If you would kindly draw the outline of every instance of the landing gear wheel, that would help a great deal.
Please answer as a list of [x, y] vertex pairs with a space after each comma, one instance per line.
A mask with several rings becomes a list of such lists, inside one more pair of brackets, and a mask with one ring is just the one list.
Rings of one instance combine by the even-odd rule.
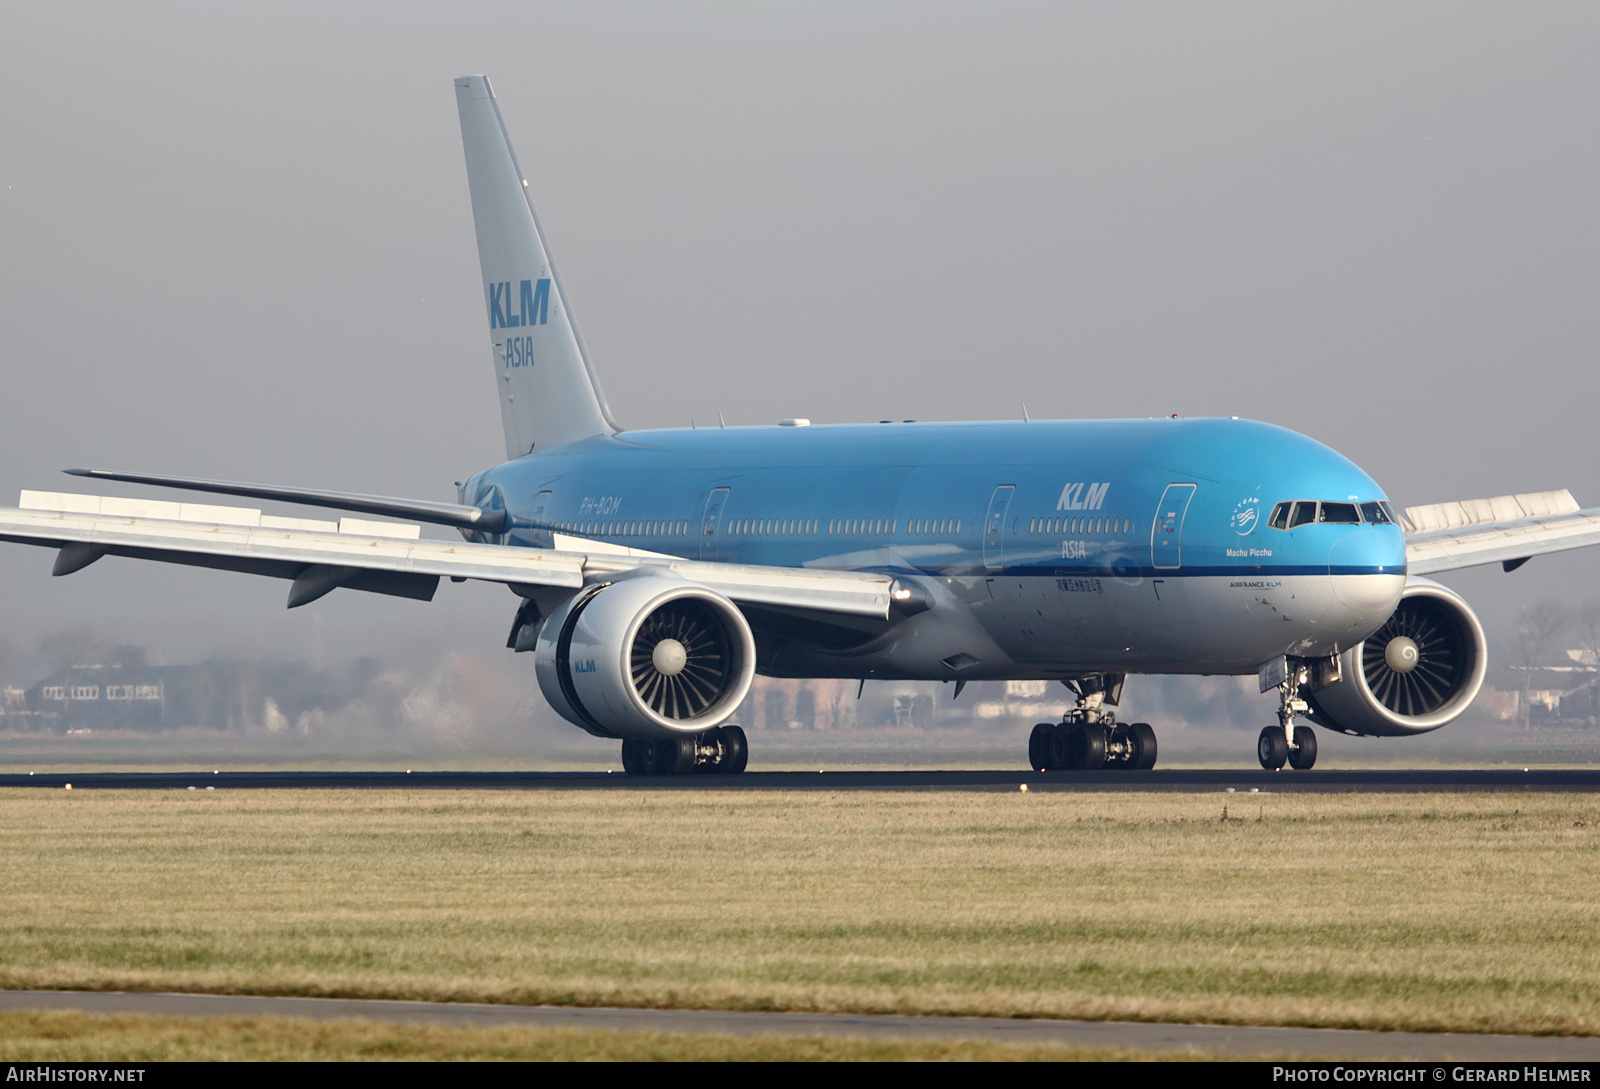
[[1076, 728], [1060, 724], [1052, 725], [1049, 737], [1049, 745], [1047, 754], [1049, 770], [1064, 770], [1072, 767], [1073, 738]]
[[675, 775], [689, 775], [694, 769], [696, 757], [696, 738], [692, 736], [680, 736], [666, 743], [669, 755], [670, 767], [665, 773]]
[[695, 740], [692, 736], [648, 740], [639, 743], [647, 754], [651, 773], [657, 775], [684, 775], [692, 770], [695, 762]]
[[640, 759], [646, 768], [646, 774], [653, 775], [669, 774], [668, 769], [663, 766], [667, 751], [667, 742], [659, 739], [644, 739], [635, 742]]
[[1314, 731], [1309, 727], [1299, 726], [1294, 731], [1295, 747], [1288, 752], [1287, 757], [1289, 765], [1296, 770], [1309, 770], [1314, 766], [1317, 756], [1317, 741]]
[[1128, 765], [1131, 770], [1150, 770], [1155, 766], [1157, 754], [1157, 740], [1153, 728], [1147, 723], [1133, 723], [1129, 728], [1134, 754]]
[[728, 725], [718, 728], [721, 745], [721, 755], [713, 770], [719, 774], [739, 774], [744, 772], [748, 761], [748, 746], [745, 732], [737, 725]]
[[1106, 736], [1103, 730], [1094, 726], [1083, 725], [1066, 731], [1067, 750], [1065, 767], [1070, 770], [1099, 770], [1105, 767], [1106, 759]]
[[1283, 767], [1289, 755], [1288, 748], [1282, 729], [1277, 727], [1265, 727], [1258, 738], [1258, 758], [1262, 768], [1277, 771]]
[[1050, 723], [1036, 724], [1031, 733], [1028, 744], [1029, 765], [1033, 770], [1040, 771], [1053, 770], [1054, 766], [1050, 761], [1051, 739], [1055, 726]]
[[646, 775], [650, 773], [649, 763], [642, 752], [642, 743], [634, 740], [623, 740], [621, 744], [621, 757], [624, 769], [627, 774], [637, 776]]

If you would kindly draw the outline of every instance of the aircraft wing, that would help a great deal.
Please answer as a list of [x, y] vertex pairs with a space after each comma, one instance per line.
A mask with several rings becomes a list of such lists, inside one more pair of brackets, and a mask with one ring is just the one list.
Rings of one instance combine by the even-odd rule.
[[1406, 531], [1408, 572], [1416, 576], [1499, 562], [1509, 572], [1533, 556], [1600, 544], [1600, 508], [1582, 510], [1568, 490], [1522, 494], [1406, 508], [1403, 527]]
[[419, 526], [341, 517], [337, 522], [272, 517], [255, 509], [24, 491], [18, 508], [0, 508], [0, 540], [59, 549], [53, 574], [68, 575], [107, 555], [120, 556], [251, 573], [290, 580], [289, 608], [307, 604], [340, 587], [430, 601], [441, 577], [498, 582], [514, 588], [576, 588], [626, 571], [659, 568], [714, 590], [739, 603], [887, 618], [894, 579], [878, 574], [701, 562], [595, 543], [592, 551], [581, 550], [582, 540], [563, 537], [564, 549], [544, 549], [421, 539]]

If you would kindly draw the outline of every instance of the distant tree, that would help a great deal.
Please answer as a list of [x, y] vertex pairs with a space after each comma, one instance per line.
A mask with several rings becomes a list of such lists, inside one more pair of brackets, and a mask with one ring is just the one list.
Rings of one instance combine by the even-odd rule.
[[107, 655], [108, 662], [128, 670], [144, 669], [147, 665], [147, 656], [144, 648], [136, 645], [125, 644], [117, 647]]
[[[1600, 670], [1600, 603], [1592, 601], [1580, 607], [1575, 614], [1583, 656], [1582, 664], [1593, 670]], [[1592, 720], [1596, 710], [1600, 708], [1600, 692], [1596, 692], [1596, 685], [1592, 681], [1589, 692], [1590, 712]]]
[[110, 648], [107, 643], [86, 626], [80, 626], [44, 636], [37, 643], [36, 652], [54, 674], [78, 665], [100, 664]]
[[1591, 667], [1600, 666], [1600, 602], [1589, 602], [1573, 611], [1573, 620], [1577, 630], [1581, 648], [1584, 652], [1583, 664]]
[[1517, 659], [1521, 670], [1518, 713], [1523, 729], [1530, 726], [1529, 704], [1535, 671], [1546, 665], [1545, 658], [1558, 636], [1572, 621], [1572, 615], [1560, 602], [1553, 599], [1545, 599], [1523, 609], [1519, 617], [1516, 636]]
[[373, 680], [382, 673], [382, 664], [375, 658], [368, 656], [359, 657], [350, 667], [350, 680], [354, 694], [358, 696], [364, 693]]

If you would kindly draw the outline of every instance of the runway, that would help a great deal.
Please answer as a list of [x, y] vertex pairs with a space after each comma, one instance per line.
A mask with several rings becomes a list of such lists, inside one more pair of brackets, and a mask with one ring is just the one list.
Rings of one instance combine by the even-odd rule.
[[1261, 1054], [1364, 1061], [1397, 1060], [1491, 1062], [1590, 1063], [1600, 1061], [1600, 1038], [1410, 1033], [1306, 1028], [1032, 1019], [529, 1006], [347, 999], [112, 992], [0, 991], [0, 1010], [76, 1010], [93, 1013], [199, 1017], [271, 1017], [322, 1020], [349, 1019], [480, 1027], [505, 1026], [741, 1035], [840, 1036], [913, 1039], [981, 1039], [1005, 1043], [1194, 1052], [1243, 1057]]
[[1017, 770], [755, 771], [736, 776], [633, 777], [620, 772], [571, 771], [252, 771], [28, 773], [0, 774], [0, 787], [178, 790], [197, 789], [391, 789], [790, 791], [1014, 791], [1123, 792], [1153, 791], [1207, 793], [1478, 792], [1600, 792], [1600, 770], [1472, 769], [1279, 771], [1221, 769], [1078, 772], [1040, 772]]

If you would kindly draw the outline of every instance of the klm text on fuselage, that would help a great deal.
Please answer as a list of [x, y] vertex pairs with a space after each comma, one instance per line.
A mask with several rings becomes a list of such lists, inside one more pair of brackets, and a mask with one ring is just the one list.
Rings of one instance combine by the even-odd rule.
[[1065, 485], [1058, 501], [1057, 510], [1073, 511], [1078, 510], [1098, 510], [1102, 508], [1111, 482], [1098, 482], [1092, 483], [1072, 482]]

